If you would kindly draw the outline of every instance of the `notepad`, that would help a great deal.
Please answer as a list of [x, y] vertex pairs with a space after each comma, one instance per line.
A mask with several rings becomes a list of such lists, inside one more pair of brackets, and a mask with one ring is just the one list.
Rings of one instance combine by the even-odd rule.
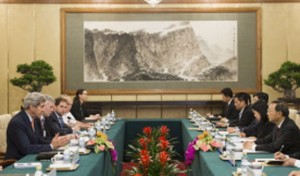
[[256, 162], [264, 162], [269, 165], [281, 165], [285, 162], [282, 160], [277, 160], [273, 158], [258, 158], [260, 159], [255, 159]]
[[18, 169], [23, 168], [36, 168], [37, 166], [41, 166], [43, 165], [39, 162], [30, 162], [26, 163], [14, 163], [14, 167]]

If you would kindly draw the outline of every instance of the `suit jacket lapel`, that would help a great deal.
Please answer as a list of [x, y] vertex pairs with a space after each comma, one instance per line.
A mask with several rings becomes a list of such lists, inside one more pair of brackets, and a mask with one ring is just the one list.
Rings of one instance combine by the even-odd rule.
[[278, 126], [274, 127], [275, 130], [273, 134], [274, 134], [273, 139], [273, 141], [277, 140], [277, 139], [281, 134], [282, 129], [284, 129], [288, 122], [288, 120], [289, 119], [285, 118], [280, 128], [276, 127]]
[[[23, 118], [23, 119], [27, 129], [28, 133], [29, 136], [30, 134], [30, 139], [34, 139], [34, 144], [37, 144], [38, 142], [38, 140], [36, 132], [32, 128], [31, 123], [27, 114], [24, 110], [22, 113], [24, 114], [20, 116]], [[33, 120], [35, 124], [36, 127], [36, 125], [35, 121], [33, 118]]]

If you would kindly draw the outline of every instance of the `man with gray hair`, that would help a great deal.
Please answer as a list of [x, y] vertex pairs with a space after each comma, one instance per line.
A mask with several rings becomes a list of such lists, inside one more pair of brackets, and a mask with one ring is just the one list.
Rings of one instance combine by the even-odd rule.
[[23, 102], [23, 110], [22, 110], [12, 118], [8, 125], [7, 130], [7, 150], [5, 155], [5, 159], [19, 159], [23, 157], [28, 154], [33, 154], [41, 152], [52, 151], [50, 150], [56, 149], [67, 144], [69, 140], [67, 137], [59, 137], [57, 133], [50, 143], [46, 143], [36, 131], [35, 128], [35, 119], [40, 118], [44, 112], [44, 108], [46, 100], [45, 96], [42, 94], [37, 92], [33, 92], [28, 94], [25, 98]]
[[54, 111], [54, 107], [55, 101], [53, 97], [49, 95], [45, 94], [44, 95], [46, 99], [44, 109], [43, 115], [41, 117], [36, 119], [37, 128], [35, 128], [40, 135], [41, 137], [42, 135], [45, 140], [51, 141], [53, 137], [51, 136], [50, 135], [50, 131], [46, 128], [45, 127], [45, 118], [46, 118]]

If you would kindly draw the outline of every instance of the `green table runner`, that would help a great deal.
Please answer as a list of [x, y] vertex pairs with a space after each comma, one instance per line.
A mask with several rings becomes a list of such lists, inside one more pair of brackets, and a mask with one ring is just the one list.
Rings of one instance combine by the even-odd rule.
[[[119, 176], [122, 168], [122, 161], [124, 153], [124, 150], [133, 139], [136, 138], [137, 132], [140, 133], [145, 126], [157, 126], [166, 125], [170, 128], [171, 136], [177, 136], [179, 143], [176, 147], [180, 154], [184, 154], [189, 142], [191, 142], [195, 137], [201, 133], [200, 131], [190, 130], [187, 128], [194, 127], [188, 119], [133, 119], [131, 120], [119, 120], [111, 129], [107, 131], [109, 138], [113, 140], [118, 153], [118, 162], [116, 168], [116, 174], [112, 173], [112, 167], [110, 156], [106, 153], [101, 153], [97, 154], [91, 153], [88, 155], [81, 155], [80, 162], [80, 166], [76, 171], [68, 172], [58, 172], [58, 176], [111, 176], [115, 175]], [[192, 172], [191, 175], [196, 176], [229, 176], [240, 166], [240, 162], [237, 162], [237, 167], [233, 167], [228, 161], [222, 161], [219, 157], [219, 152], [196, 152], [195, 159], [191, 167]], [[293, 170], [299, 170], [294, 167], [268, 166], [264, 168], [264, 172], [269, 176], [281, 176], [288, 175]], [[12, 166], [10, 166], [0, 173], [0, 175], [5, 174], [17, 174], [34, 173], [35, 169], [34, 168], [26, 169], [16, 169]], [[253, 160], [256, 158], [272, 158], [274, 154], [249, 154], [249, 159]], [[36, 155], [27, 155], [27, 156], [17, 162], [35, 162]], [[43, 172], [50, 164], [49, 160], [42, 163], [43, 165]]]
[[[78, 169], [74, 171], [62, 172], [57, 172], [57, 175], [62, 176], [112, 176], [114, 175], [112, 171], [113, 167], [108, 153], [100, 153], [96, 154], [92, 152], [87, 155], [80, 155], [80, 165]], [[124, 139], [123, 135], [125, 130], [125, 120], [121, 120], [114, 124], [111, 129], [107, 131], [107, 136], [114, 141], [116, 149], [117, 149], [119, 158], [123, 158], [123, 153]], [[17, 169], [16, 170], [13, 166], [9, 166], [3, 170], [0, 174], [22, 174], [29, 173], [31, 174], [35, 172], [35, 168]], [[27, 155], [17, 162], [38, 162], [36, 159], [36, 155]], [[122, 161], [118, 160], [116, 171], [116, 175], [120, 175], [122, 167]], [[43, 172], [46, 173], [45, 169], [52, 163], [49, 161], [42, 161], [43, 168]]]

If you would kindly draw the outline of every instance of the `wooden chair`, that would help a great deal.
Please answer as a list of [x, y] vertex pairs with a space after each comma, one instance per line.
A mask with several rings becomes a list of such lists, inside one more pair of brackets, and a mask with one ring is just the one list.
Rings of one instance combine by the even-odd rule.
[[10, 114], [2, 114], [4, 115], [0, 115], [0, 160], [3, 160], [4, 158], [4, 157], [6, 150], [6, 131], [8, 124], [12, 117], [12, 115]]

